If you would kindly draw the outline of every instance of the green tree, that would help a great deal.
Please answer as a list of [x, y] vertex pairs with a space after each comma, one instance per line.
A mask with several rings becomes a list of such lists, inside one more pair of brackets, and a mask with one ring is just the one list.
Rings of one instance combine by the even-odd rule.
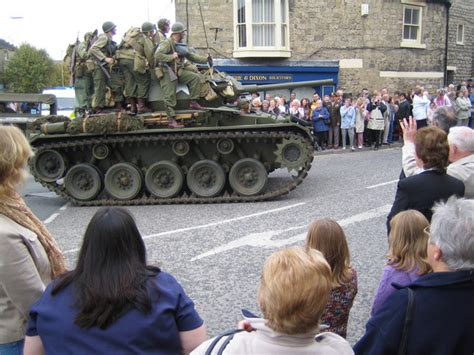
[[10, 91], [21, 93], [40, 93], [46, 87], [50, 85], [54, 68], [54, 64], [52, 60], [44, 49], [39, 50], [28, 44], [22, 44], [15, 52], [15, 54], [8, 60], [5, 72], [5, 81]]

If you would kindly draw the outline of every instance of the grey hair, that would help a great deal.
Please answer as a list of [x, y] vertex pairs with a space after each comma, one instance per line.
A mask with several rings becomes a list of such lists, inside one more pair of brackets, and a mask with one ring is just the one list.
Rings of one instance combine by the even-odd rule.
[[433, 124], [447, 133], [449, 133], [450, 127], [456, 126], [457, 122], [456, 114], [452, 108], [448, 106], [441, 106], [434, 111], [433, 116]]
[[449, 132], [448, 136], [448, 140], [449, 144], [453, 144], [457, 146], [459, 150], [465, 152], [469, 152], [474, 153], [474, 130], [468, 127], [464, 126], [459, 126], [457, 127], [452, 127]]
[[442, 258], [449, 268], [454, 271], [474, 269], [474, 200], [461, 198], [452, 197], [446, 202], [437, 203], [433, 208], [434, 213], [432, 217], [430, 229], [431, 235], [431, 242], [435, 243], [442, 251]]

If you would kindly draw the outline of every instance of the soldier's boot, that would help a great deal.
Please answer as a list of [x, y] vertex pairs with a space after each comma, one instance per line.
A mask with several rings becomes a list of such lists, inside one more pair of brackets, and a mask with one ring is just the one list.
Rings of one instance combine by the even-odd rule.
[[124, 110], [123, 106], [123, 102], [121, 101], [115, 103], [114, 111], [118, 112], [122, 112]]
[[196, 101], [192, 100], [189, 107], [192, 109], [198, 110], [202, 110], [204, 108]]
[[136, 114], [137, 112], [137, 102], [136, 98], [129, 98], [130, 106], [130, 113], [132, 114]]
[[138, 98], [137, 100], [138, 104], [137, 105], [137, 109], [138, 113], [147, 113], [152, 111], [147, 107], [145, 103], [145, 99], [143, 98]]
[[168, 119], [168, 127], [171, 128], [183, 128], [184, 126], [183, 124], [176, 121], [176, 118], [174, 110], [170, 107], [167, 107], [166, 111]]

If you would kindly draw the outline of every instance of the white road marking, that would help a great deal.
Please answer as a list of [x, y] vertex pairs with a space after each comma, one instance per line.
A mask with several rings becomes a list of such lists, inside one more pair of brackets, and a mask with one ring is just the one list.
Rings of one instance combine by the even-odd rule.
[[[191, 261], [197, 260], [243, 246], [275, 248], [280, 248], [306, 239], [306, 231], [302, 233], [295, 235], [285, 239], [271, 239], [274, 237], [287, 232], [300, 229], [306, 229], [309, 225], [303, 225], [281, 230], [274, 230], [266, 232], [257, 233], [253, 233], [210, 250], [191, 259]], [[391, 205], [386, 205], [337, 221], [342, 227], [355, 223], [375, 218], [386, 215], [390, 211]]]
[[370, 189], [378, 187], [387, 185], [392, 184], [399, 181], [398, 179], [396, 180], [394, 180], [378, 184], [365, 187], [367, 188], [365, 189]]
[[304, 202], [295, 204], [274, 209], [255, 213], [253, 214], [241, 216], [217, 222], [207, 223], [209, 224], [200, 225], [163, 232], [149, 235], [143, 237], [144, 240], [160, 236], [173, 234], [185, 232], [193, 230], [202, 229], [217, 226], [224, 224], [242, 220], [263, 215], [278, 212], [297, 207], [298, 207], [303, 205], [307, 203]]
[[43, 221], [44, 224], [48, 224], [52, 222], [56, 218], [59, 216], [59, 213], [53, 213], [53, 214], [48, 217], [48, 218]]
[[67, 203], [65, 204], [61, 207], [58, 209], [61, 211], [67, 210], [65, 209], [67, 208], [69, 204]]
[[[265, 211], [259, 212], [253, 214], [241, 216], [217, 222], [209, 223], [207, 224], [173, 230], [149, 235], [143, 237], [144, 240], [166, 235], [170, 235], [189, 231], [213, 227], [228, 223], [242, 220], [267, 214], [278, 212], [297, 207], [307, 204], [304, 202], [291, 205], [273, 209]], [[79, 248], [76, 248], [65, 251], [64, 254], [74, 253], [80, 250]]]

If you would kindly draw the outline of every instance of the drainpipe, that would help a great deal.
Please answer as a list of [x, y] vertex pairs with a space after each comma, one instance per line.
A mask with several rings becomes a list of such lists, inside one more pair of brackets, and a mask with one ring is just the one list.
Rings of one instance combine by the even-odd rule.
[[448, 63], [448, 52], [449, 32], [449, 12], [451, 5], [451, 0], [450, 2], [449, 0], [445, 2], [446, 10], [446, 20], [445, 39], [445, 43], [444, 64], [444, 87], [448, 86], [448, 69], [447, 71]]

